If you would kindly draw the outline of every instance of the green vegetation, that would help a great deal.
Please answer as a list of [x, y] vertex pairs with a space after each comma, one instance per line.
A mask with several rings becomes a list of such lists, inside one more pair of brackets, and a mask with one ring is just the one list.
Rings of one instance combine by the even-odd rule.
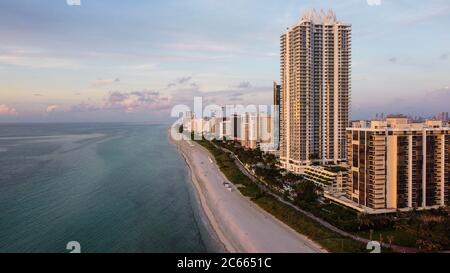
[[303, 181], [305, 182], [296, 185], [295, 189], [297, 194], [297, 198], [296, 200], [298, 204], [307, 205], [305, 204], [315, 203], [318, 199], [322, 191], [323, 190], [314, 183], [309, 181]]
[[[218, 141], [214, 141], [213, 143], [218, 146], [226, 149], [237, 155], [240, 160], [252, 168], [257, 176], [262, 178], [266, 182], [272, 186], [278, 187], [282, 185], [282, 180], [287, 178], [282, 175], [281, 171], [277, 166], [278, 162], [276, 157], [271, 154], [264, 154], [261, 150], [257, 149], [253, 150], [247, 150], [240, 146], [238, 143], [229, 141], [228, 142]], [[299, 177], [294, 176], [298, 181]]]
[[209, 141], [203, 140], [197, 142], [208, 149], [215, 159], [219, 167], [223, 174], [227, 177], [229, 181], [238, 186], [240, 192], [245, 196], [252, 198], [257, 198], [263, 194], [259, 187], [254, 183], [244, 174], [239, 170], [230, 154], [225, 153], [215, 147]]
[[361, 230], [355, 233], [363, 237], [370, 238], [388, 243], [418, 248], [424, 252], [432, 252], [450, 249], [450, 208], [442, 208], [442, 209], [423, 211], [414, 211], [389, 215], [374, 216], [360, 215], [359, 219]]

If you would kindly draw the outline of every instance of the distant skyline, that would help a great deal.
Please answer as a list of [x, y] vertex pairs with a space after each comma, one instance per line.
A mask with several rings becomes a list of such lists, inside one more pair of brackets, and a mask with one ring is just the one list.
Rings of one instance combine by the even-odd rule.
[[295, 24], [306, 9], [333, 9], [340, 20], [352, 24], [352, 61], [352, 119], [369, 118], [378, 113], [401, 113], [414, 116], [428, 116], [450, 111], [450, 34], [450, 2], [446, 0], [419, 1], [415, 0], [343, 0], [335, 1], [313, 0], [308, 1], [242, 0], [215, 1], [211, 0], [126, 1], [114, 0], [81, 0], [81, 6], [68, 6], [65, 0], [44, 1], [34, 0], [2, 0], [0, 7], [0, 122], [40, 122], [129, 121], [159, 123], [168, 122], [170, 109], [176, 104], [192, 104], [194, 96], [203, 96], [206, 102], [221, 104], [272, 104], [272, 80], [279, 81], [279, 38], [286, 28]]

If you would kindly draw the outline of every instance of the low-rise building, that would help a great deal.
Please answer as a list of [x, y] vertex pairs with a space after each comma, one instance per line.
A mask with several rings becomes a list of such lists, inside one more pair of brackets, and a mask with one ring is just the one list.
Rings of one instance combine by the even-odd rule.
[[338, 170], [332, 170], [332, 168], [328, 168], [323, 166], [307, 166], [303, 175], [305, 180], [310, 181], [314, 183], [322, 188], [326, 191], [331, 192], [343, 192], [347, 186], [347, 171], [341, 168]]

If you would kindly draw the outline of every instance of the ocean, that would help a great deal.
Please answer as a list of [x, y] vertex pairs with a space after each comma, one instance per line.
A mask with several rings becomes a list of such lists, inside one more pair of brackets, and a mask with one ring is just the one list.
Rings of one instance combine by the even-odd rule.
[[0, 129], [0, 252], [65, 253], [70, 251], [65, 248], [70, 241], [77, 241], [81, 247], [81, 252], [92, 253], [185, 253], [222, 252], [201, 210], [185, 163], [173, 144], [169, 144], [166, 125], [122, 124], [1, 124]]

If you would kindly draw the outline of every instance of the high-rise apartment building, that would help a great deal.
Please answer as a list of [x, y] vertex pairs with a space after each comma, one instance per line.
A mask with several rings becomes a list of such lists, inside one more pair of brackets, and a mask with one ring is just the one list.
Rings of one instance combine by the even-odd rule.
[[349, 128], [347, 132], [348, 149], [349, 181], [347, 191], [347, 198], [360, 206], [376, 211], [419, 208], [423, 209], [449, 205], [450, 167], [450, 128], [446, 127], [441, 121], [428, 121], [424, 123], [410, 123], [407, 118], [396, 117], [381, 121], [372, 121], [369, 127]]
[[351, 83], [351, 25], [338, 21], [334, 12], [330, 10], [326, 13], [322, 11], [318, 13], [314, 10], [306, 12], [298, 23], [289, 29], [281, 37], [281, 107], [280, 128], [281, 132], [280, 153], [282, 167], [296, 173], [302, 173], [305, 167], [313, 161], [332, 162], [337, 163], [346, 159], [346, 129], [349, 124], [349, 106]]
[[280, 127], [281, 102], [281, 95], [282, 97], [281, 88], [281, 84], [280, 86], [277, 82], [273, 82], [273, 107], [274, 105], [272, 116], [273, 116], [274, 124], [274, 146], [275, 150], [279, 150], [280, 146], [280, 140], [281, 136]]
[[246, 113], [240, 116], [240, 122], [241, 127], [240, 132], [240, 136], [239, 140], [242, 146], [249, 149], [264, 148], [265, 151], [270, 150], [274, 150], [273, 125], [273, 121], [272, 116], [266, 113]]

